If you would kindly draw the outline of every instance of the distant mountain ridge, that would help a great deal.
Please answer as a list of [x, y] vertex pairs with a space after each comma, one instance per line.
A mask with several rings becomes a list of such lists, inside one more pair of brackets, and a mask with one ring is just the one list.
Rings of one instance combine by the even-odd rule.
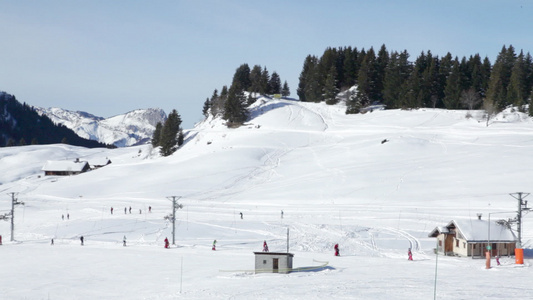
[[98, 117], [86, 112], [78, 111], [71, 111], [60, 108], [45, 108], [33, 107], [41, 115], [45, 115], [49, 118], [56, 124], [62, 125], [72, 130], [81, 137], [107, 144], [112, 144], [118, 147], [126, 147], [148, 143], [152, 137], [155, 127], [158, 122], [164, 123], [167, 117], [166, 113], [161, 109], [157, 108], [141, 109], [134, 110], [126, 113], [108, 118]]
[[60, 124], [55, 123], [45, 115], [41, 115], [32, 107], [24, 103], [20, 103], [14, 96], [0, 90], [0, 147], [9, 146], [22, 146], [30, 144], [55, 144], [60, 143], [92, 148], [99, 147], [108, 147], [111, 145], [92, 140], [83, 138], [78, 135], [69, 128]]

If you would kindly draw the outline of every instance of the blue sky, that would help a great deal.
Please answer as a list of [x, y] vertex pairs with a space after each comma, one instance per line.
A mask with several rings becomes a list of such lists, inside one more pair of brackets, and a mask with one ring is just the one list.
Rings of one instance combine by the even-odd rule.
[[0, 89], [16, 96], [19, 101], [32, 105], [85, 111], [105, 118], [140, 108], [159, 107], [168, 112], [176, 108], [184, 121], [184, 127], [189, 128], [202, 119], [201, 110], [205, 100], [214, 90], [230, 84], [235, 69], [242, 64], [266, 66], [270, 73], [276, 71], [283, 81], [287, 80], [292, 96], [296, 96], [299, 75], [305, 58], [309, 54], [320, 56], [326, 47], [350, 46], [367, 49], [385, 44], [388, 50], [408, 50], [413, 61], [422, 51], [429, 50], [440, 57], [448, 52], [459, 57], [479, 54], [494, 60], [503, 45], [511, 44], [518, 50], [533, 53], [532, 27], [533, 3], [527, 0], [417, 1], [357, 1], [265, 1], [207, 0], [93, 1], [71, 0], [56, 1], [0, 0]]

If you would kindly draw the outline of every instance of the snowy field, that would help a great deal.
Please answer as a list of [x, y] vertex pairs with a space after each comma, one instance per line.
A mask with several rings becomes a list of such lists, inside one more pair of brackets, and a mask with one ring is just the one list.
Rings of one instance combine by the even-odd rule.
[[[149, 146], [114, 149], [88, 149], [64, 145], [32, 146], [0, 148], [0, 216], [11, 209], [11, 192], [24, 204], [15, 208], [15, 242], [10, 242], [10, 222], [0, 221], [0, 299], [399, 299], [532, 299], [533, 295], [531, 260], [526, 259], [524, 265], [514, 265], [514, 257], [503, 257], [500, 265], [487, 270], [483, 259], [434, 256], [435, 240], [427, 237], [430, 231], [455, 219], [476, 219], [479, 212], [486, 219], [489, 213], [517, 210], [517, 201], [509, 194], [519, 192], [533, 192], [533, 123], [525, 115], [508, 111], [501, 114], [487, 127], [480, 111], [472, 112], [473, 118], [465, 118], [466, 112], [425, 109], [408, 111], [396, 110], [376, 111], [360, 115], [345, 115], [343, 106], [263, 99], [257, 102], [247, 125], [237, 129], [226, 129], [220, 120], [207, 120], [188, 132], [185, 145], [172, 156], [164, 158]], [[267, 241], [270, 251], [283, 252], [287, 250], [287, 229], [290, 234], [289, 249], [294, 255], [294, 267], [303, 271], [286, 274], [254, 274], [254, 252], [261, 251], [263, 241]], [[66, 177], [45, 176], [41, 170], [47, 160], [92, 160], [107, 157], [112, 161], [111, 165], [79, 175]], [[172, 239], [172, 223], [164, 218], [172, 212], [170, 196], [175, 196], [183, 207], [177, 210], [176, 243], [166, 250], [163, 246], [164, 238]], [[522, 242], [525, 248], [533, 248], [533, 215], [524, 214]], [[340, 244], [341, 257], [334, 257], [333, 245]], [[413, 248], [414, 261], [407, 261], [407, 248]], [[492, 214], [493, 219], [514, 217], [510, 214]], [[216, 238], [217, 250], [212, 252], [211, 245]], [[80, 236], [85, 238], [85, 246], [80, 245]]]

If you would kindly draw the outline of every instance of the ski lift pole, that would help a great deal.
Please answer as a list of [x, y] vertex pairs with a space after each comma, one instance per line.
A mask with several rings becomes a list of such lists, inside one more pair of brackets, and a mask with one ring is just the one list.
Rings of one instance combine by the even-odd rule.
[[178, 200], [182, 197], [180, 196], [170, 196], [166, 198], [173, 200], [172, 201], [173, 207], [172, 221], [173, 225], [172, 234], [172, 244], [175, 245], [175, 227], [176, 213], [176, 209], [179, 208], [181, 209], [184, 206], [181, 204], [177, 204], [177, 200]]
[[15, 194], [13, 191], [11, 194], [12, 199], [11, 218], [11, 241], [14, 241], [14, 213], [15, 205], [20, 205], [20, 204], [24, 205], [24, 202], [18, 202], [18, 200], [19, 199], [15, 198]]

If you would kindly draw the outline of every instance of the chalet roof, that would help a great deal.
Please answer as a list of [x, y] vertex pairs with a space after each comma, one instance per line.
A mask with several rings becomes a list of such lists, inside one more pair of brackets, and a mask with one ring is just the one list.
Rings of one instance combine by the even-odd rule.
[[435, 237], [439, 235], [440, 234], [446, 233], [446, 234], [450, 233], [450, 232], [447, 227], [441, 226], [437, 226], [436, 228], [432, 230], [428, 236], [431, 237]]
[[88, 167], [88, 163], [85, 161], [77, 161], [79, 162], [71, 161], [47, 161], [44, 166], [43, 165], [42, 171], [62, 171], [81, 172], [86, 168]]
[[[443, 229], [436, 228], [430, 233], [429, 237], [435, 237], [441, 233], [452, 233], [454, 228], [458, 234], [462, 235], [467, 242], [481, 242], [489, 240], [493, 242], [516, 242], [516, 235], [507, 227], [494, 222], [489, 222], [485, 220], [474, 219], [472, 220], [451, 220]], [[490, 232], [490, 239], [489, 236], [489, 230]]]
[[111, 163], [110, 159], [106, 158], [98, 158], [90, 159], [89, 164], [92, 166], [104, 166]]

